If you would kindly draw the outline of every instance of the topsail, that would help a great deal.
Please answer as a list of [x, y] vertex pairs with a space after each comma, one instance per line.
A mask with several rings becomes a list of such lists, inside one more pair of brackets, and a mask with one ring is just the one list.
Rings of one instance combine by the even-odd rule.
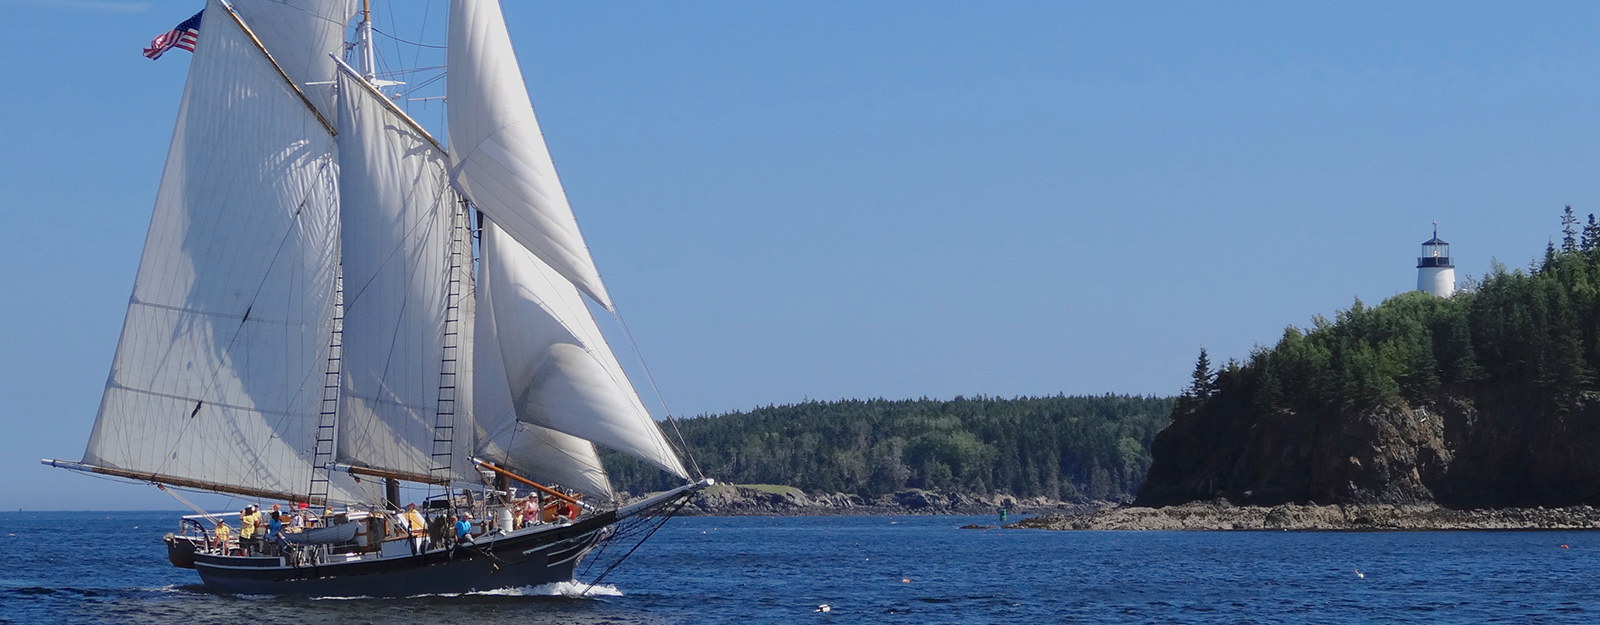
[[497, 3], [493, 0], [457, 0], [451, 3], [448, 51], [447, 116], [456, 181], [476, 205], [512, 237], [584, 293], [609, 310], [613, 306], [581, 236], [538, 125]]

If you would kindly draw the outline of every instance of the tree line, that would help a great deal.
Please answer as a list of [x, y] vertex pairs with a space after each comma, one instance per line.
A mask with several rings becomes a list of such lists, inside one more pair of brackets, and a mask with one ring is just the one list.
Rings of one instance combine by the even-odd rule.
[[[1007, 399], [982, 397], [951, 399], [816, 401], [680, 420], [675, 425], [704, 475], [726, 482], [789, 485], [813, 492], [855, 494], [870, 497], [916, 488], [987, 495], [1040, 496], [1069, 501], [1130, 499], [1142, 483], [1150, 463], [1149, 446], [1156, 432], [1167, 422], [1175, 404], [1172, 398], [1106, 395]], [[637, 493], [664, 489], [677, 485], [671, 476], [631, 458], [608, 452], [601, 455], [617, 489]], [[662, 423], [672, 439], [674, 426]]]

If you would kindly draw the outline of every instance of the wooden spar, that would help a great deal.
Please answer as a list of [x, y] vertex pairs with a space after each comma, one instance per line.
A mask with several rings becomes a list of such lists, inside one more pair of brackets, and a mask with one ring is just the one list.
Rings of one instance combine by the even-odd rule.
[[364, 467], [344, 465], [331, 465], [336, 470], [340, 470], [352, 474], [419, 483], [438, 485], [448, 485], [451, 481], [447, 478], [437, 478], [425, 475]]
[[575, 498], [517, 475], [488, 462], [473, 458], [472, 460], [475, 464], [533, 487], [545, 493], [586, 509], [592, 509], [592, 507]]
[[296, 503], [306, 503], [310, 505], [324, 505], [326, 501], [322, 497], [312, 498], [304, 494], [274, 491], [171, 476], [90, 465], [85, 463], [59, 460], [41, 460], [42, 464], [54, 467], [136, 480], [161, 485], [167, 485], [184, 488]]

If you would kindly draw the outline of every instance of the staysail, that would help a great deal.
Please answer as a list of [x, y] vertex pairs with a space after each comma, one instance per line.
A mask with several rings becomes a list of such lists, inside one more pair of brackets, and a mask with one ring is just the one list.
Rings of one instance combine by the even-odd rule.
[[485, 220], [482, 228], [483, 272], [490, 289], [480, 306], [492, 308], [503, 363], [518, 420], [566, 433], [632, 455], [683, 478], [687, 473], [627, 379], [576, 288], [499, 228], [494, 220]]
[[[339, 72], [338, 124], [340, 161], [340, 207], [345, 317], [343, 370], [337, 458], [340, 463], [426, 478], [449, 478], [434, 471], [449, 466], [455, 480], [477, 475], [467, 460], [472, 444], [467, 401], [469, 379], [462, 367], [469, 361], [460, 308], [471, 260], [464, 206], [447, 182], [447, 157], [434, 140], [351, 70]], [[449, 462], [434, 456], [436, 438], [449, 445]], [[436, 436], [440, 412], [446, 412], [450, 431]]]
[[448, 38], [447, 119], [455, 180], [477, 207], [500, 225], [507, 233], [586, 294], [609, 310], [613, 307], [579, 231], [540, 130], [496, 0], [452, 0]]
[[477, 285], [478, 304], [474, 319], [474, 422], [477, 428], [477, 456], [497, 462], [505, 468], [534, 479], [575, 489], [594, 499], [609, 500], [613, 497], [610, 483], [592, 443], [563, 433], [518, 420], [506, 372], [492, 306], [486, 304], [492, 287], [488, 273], [479, 273]]
[[[83, 462], [226, 492], [303, 497], [311, 475], [322, 380], [328, 356], [336, 256], [338, 166], [332, 132], [225, 5], [211, 0], [191, 65], [151, 223], [114, 362]], [[328, 495], [334, 501], [361, 502], [365, 496], [337, 487]]]

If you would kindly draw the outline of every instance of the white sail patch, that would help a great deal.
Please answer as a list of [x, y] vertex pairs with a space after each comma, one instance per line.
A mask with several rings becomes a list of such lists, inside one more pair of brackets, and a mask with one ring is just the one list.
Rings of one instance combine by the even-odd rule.
[[535, 117], [498, 3], [493, 0], [452, 0], [448, 38], [447, 121], [455, 181], [476, 206], [526, 248], [594, 300], [610, 310], [613, 306], [578, 228]]
[[[296, 493], [308, 489], [330, 336], [335, 254], [338, 167], [333, 139], [273, 64], [216, 0], [212, 1], [196, 48], [123, 331], [84, 461], [90, 464], [249, 489]], [[360, 495], [336, 488], [329, 495], [335, 501], [360, 501]]]
[[[274, 60], [325, 116], [331, 119], [333, 115], [333, 78], [336, 70], [330, 54], [342, 53], [347, 22], [355, 12], [356, 0], [232, 0], [231, 6], [273, 56]], [[208, 28], [212, 22], [207, 18], [205, 24]]]
[[497, 222], [486, 219], [483, 225], [483, 271], [490, 286], [487, 304], [491, 307], [517, 419], [569, 434], [639, 458], [686, 479], [687, 473], [627, 379], [579, 293], [569, 282], [497, 227]]

